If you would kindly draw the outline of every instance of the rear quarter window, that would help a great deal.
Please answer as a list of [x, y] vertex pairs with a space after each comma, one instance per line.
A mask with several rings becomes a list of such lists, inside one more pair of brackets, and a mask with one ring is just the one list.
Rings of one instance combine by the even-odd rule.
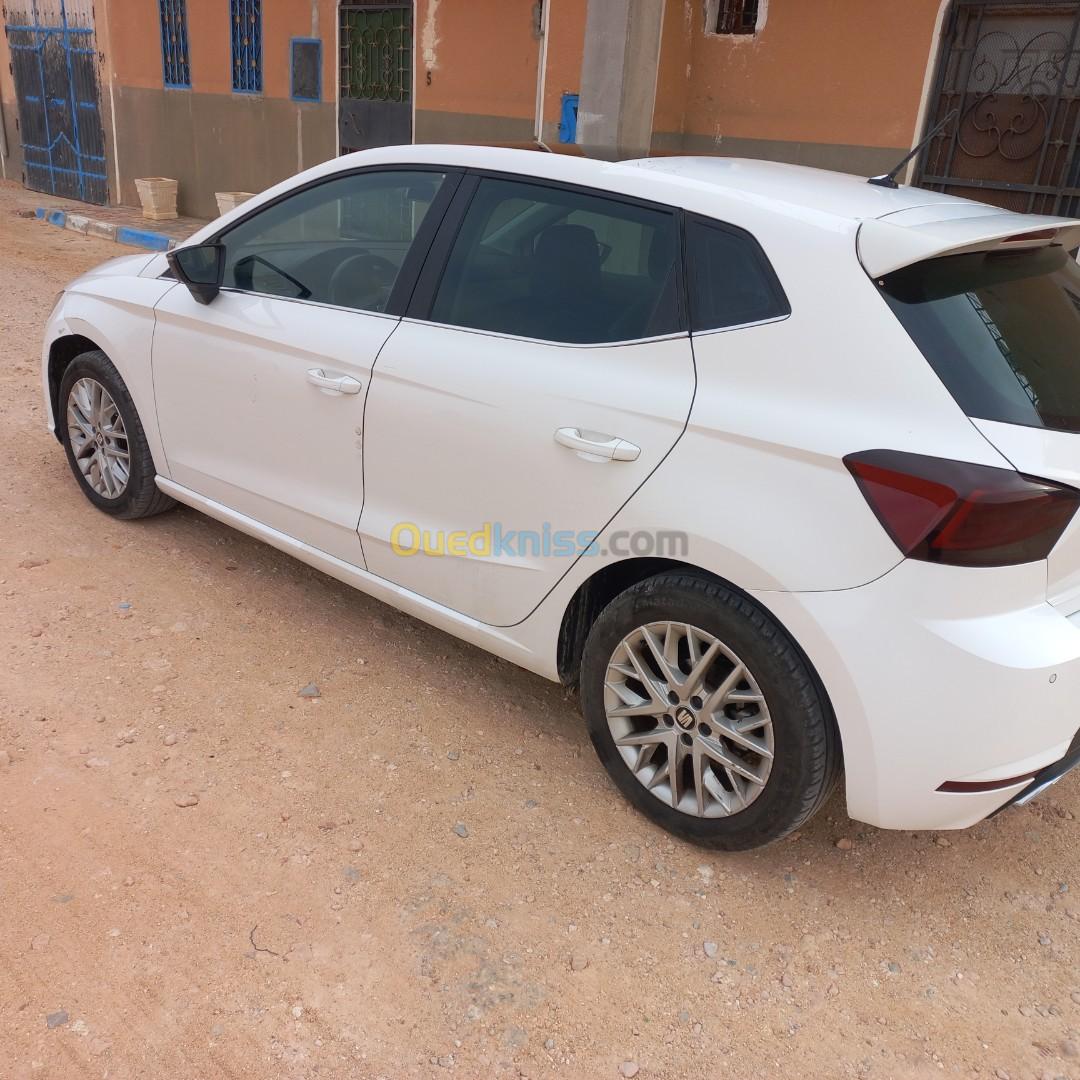
[[929, 260], [889, 274], [878, 283], [888, 304], [960, 407], [973, 418], [1072, 432], [1080, 431], [1080, 266], [1059, 246], [1026, 251], [964, 254]]
[[749, 233], [731, 226], [689, 217], [686, 228], [687, 269], [692, 330], [699, 332], [753, 323], [790, 315], [791, 308], [773, 269], [759, 244]]

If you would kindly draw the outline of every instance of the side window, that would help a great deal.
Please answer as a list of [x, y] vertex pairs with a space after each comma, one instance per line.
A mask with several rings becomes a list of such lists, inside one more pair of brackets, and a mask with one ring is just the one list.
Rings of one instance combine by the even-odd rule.
[[746, 324], [788, 315], [792, 309], [762, 249], [750, 234], [734, 228], [687, 219], [687, 258], [692, 331], [702, 331]]
[[507, 180], [483, 179], [477, 188], [450, 256], [430, 316], [434, 322], [564, 343], [595, 343], [631, 340], [675, 332], [680, 329], [675, 270], [678, 247], [674, 214], [600, 196]]
[[408, 251], [444, 179], [444, 174], [423, 171], [403, 172], [370, 172], [344, 176], [299, 192], [239, 223], [220, 238], [226, 249], [224, 287], [375, 312], [384, 311]]

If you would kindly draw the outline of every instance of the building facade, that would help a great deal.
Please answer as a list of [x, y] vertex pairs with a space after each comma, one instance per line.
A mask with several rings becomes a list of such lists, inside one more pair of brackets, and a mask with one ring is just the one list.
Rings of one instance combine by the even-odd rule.
[[215, 191], [257, 191], [301, 169], [348, 150], [409, 141], [515, 145], [612, 159], [653, 154], [725, 154], [783, 160], [871, 175], [892, 168], [926, 132], [956, 109], [956, 115], [910, 167], [913, 181], [1025, 209], [1073, 213], [1080, 168], [1076, 150], [1080, 125], [1080, 0], [601, 0], [7, 0], [0, 52], [0, 172], [31, 187], [93, 202], [136, 203], [135, 178], [166, 175], [180, 180], [180, 211], [212, 217]]

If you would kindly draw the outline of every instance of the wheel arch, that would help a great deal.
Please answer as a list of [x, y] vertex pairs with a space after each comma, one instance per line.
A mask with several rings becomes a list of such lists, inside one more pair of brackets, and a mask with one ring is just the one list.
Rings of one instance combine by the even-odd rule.
[[557, 640], [557, 667], [559, 678], [563, 685], [572, 686], [577, 684], [584, 646], [590, 629], [602, 610], [618, 595], [639, 582], [668, 570], [676, 569], [707, 574], [699, 568], [687, 563], [660, 557], [635, 557], [606, 564], [580, 583], [563, 612]]
[[[157, 280], [115, 277], [96, 282], [99, 291], [92, 293], [86, 289], [73, 289], [63, 299], [57, 315], [63, 325], [49, 345], [47, 365], [43, 356], [43, 380], [48, 389], [55, 433], [60, 437], [59, 389], [68, 365], [82, 353], [96, 349], [105, 355], [118, 373], [133, 401], [159, 473], [168, 477], [168, 463], [158, 427], [152, 372], [152, 346], [156, 325], [154, 306], [160, 296], [176, 283]], [[124, 300], [106, 290], [124, 290]]]
[[603, 609], [622, 592], [646, 579], [668, 571], [694, 574], [713, 581], [737, 593], [765, 609], [803, 659], [817, 686], [822, 700], [835, 728], [842, 761], [843, 757], [842, 728], [836, 717], [829, 692], [816, 666], [796, 637], [770, 608], [736, 584], [709, 570], [689, 562], [659, 557], [638, 557], [613, 562], [601, 567], [578, 586], [563, 613], [557, 641], [557, 668], [560, 681], [567, 686], [576, 686], [585, 642], [592, 626]]
[[68, 334], [57, 338], [50, 347], [47, 370], [49, 398], [54, 423], [53, 433], [58, 442], [62, 441], [60, 429], [61, 424], [59, 395], [61, 382], [66, 368], [80, 355], [89, 351], [102, 349], [100, 345], [88, 337], [80, 334]]
[[[734, 582], [711, 570], [692, 562], [664, 557], [631, 557], [605, 564], [579, 584], [563, 612], [557, 642], [557, 668], [560, 681], [565, 685], [572, 685], [576, 682], [585, 640], [591, 627], [605, 606], [627, 589], [650, 577], [669, 571], [689, 573], [709, 579], [761, 606], [761, 601]], [[801, 653], [810, 668], [815, 667], [795, 637], [770, 609], [769, 614]]]

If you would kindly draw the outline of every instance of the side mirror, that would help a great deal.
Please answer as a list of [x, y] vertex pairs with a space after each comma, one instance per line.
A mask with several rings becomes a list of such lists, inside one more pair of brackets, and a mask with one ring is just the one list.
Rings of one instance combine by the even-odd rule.
[[196, 246], [178, 248], [168, 252], [166, 258], [174, 274], [189, 290], [195, 300], [202, 304], [208, 304], [218, 295], [224, 278], [225, 249], [223, 245], [210, 243]]

